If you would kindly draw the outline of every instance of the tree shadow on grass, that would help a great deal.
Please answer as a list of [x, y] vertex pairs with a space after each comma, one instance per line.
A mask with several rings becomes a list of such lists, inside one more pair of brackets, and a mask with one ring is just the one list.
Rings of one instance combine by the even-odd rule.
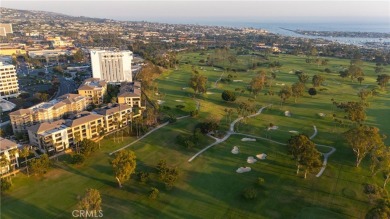
[[2, 201], [1, 202], [1, 218], [21, 218], [25, 219], [32, 218], [49, 218], [52, 216], [50, 211], [47, 211], [39, 207], [26, 202], [21, 199], [16, 199], [13, 197], [2, 193], [1, 196]]

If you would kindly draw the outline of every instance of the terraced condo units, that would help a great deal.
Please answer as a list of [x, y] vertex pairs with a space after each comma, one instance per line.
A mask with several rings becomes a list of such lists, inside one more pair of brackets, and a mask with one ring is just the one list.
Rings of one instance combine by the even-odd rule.
[[88, 105], [87, 102], [88, 102], [86, 97], [76, 94], [66, 94], [55, 99], [48, 102], [44, 102], [34, 106], [27, 109], [22, 109], [12, 112], [9, 114], [12, 127], [14, 133], [21, 132], [26, 132], [26, 128], [35, 124], [45, 122], [50, 122], [55, 121], [61, 119], [64, 115], [72, 113], [76, 113], [85, 110]]

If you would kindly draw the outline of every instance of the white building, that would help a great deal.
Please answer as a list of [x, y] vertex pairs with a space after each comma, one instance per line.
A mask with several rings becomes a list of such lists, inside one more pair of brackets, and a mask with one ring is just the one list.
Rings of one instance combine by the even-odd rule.
[[19, 88], [17, 76], [15, 66], [13, 65], [5, 65], [4, 66], [2, 62], [0, 62], [0, 98], [18, 97], [19, 93]]
[[93, 78], [99, 78], [108, 82], [109, 83], [132, 82], [132, 77], [131, 62], [133, 58], [133, 53], [130, 51], [120, 51], [120, 52], [100, 50], [91, 50], [91, 64], [92, 66]]
[[8, 23], [0, 23], [0, 36], [5, 36], [10, 33], [14, 33], [13, 32], [12, 24]]

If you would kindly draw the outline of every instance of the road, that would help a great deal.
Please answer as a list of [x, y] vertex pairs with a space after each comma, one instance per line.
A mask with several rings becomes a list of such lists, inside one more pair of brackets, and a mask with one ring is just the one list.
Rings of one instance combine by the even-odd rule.
[[53, 99], [68, 93], [74, 93], [76, 92], [78, 87], [74, 81], [72, 80], [67, 80], [63, 77], [62, 76], [58, 76], [58, 78], [60, 82], [60, 84], [58, 92], [54, 95]]

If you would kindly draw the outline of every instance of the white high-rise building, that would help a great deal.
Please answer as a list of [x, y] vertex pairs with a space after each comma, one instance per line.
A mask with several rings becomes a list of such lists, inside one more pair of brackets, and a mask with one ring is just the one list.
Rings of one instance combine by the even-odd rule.
[[117, 52], [113, 51], [97, 50], [91, 50], [91, 63], [93, 75], [93, 78], [99, 78], [108, 82], [109, 83], [132, 82], [131, 62], [133, 58], [133, 53], [127, 50], [125, 51], [121, 51]]
[[18, 97], [19, 93], [19, 89], [18, 80], [15, 67], [14, 65], [5, 65], [4, 66], [2, 62], [0, 62], [0, 98]]

